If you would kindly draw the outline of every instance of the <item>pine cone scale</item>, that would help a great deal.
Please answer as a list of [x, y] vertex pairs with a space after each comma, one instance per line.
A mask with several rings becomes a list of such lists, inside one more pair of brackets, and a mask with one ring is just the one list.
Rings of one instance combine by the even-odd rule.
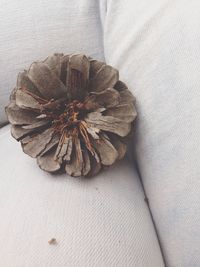
[[21, 108], [30, 109], [40, 110], [40, 105], [36, 99], [29, 93], [25, 90], [21, 89], [18, 89], [15, 94], [15, 97], [16, 105]]
[[69, 59], [67, 69], [66, 86], [68, 90], [70, 100], [76, 100], [78, 99], [82, 101], [87, 94], [87, 87], [89, 79], [89, 73], [90, 63], [88, 58], [84, 55], [72, 55]]
[[101, 107], [110, 108], [115, 106], [119, 104], [120, 100], [120, 94], [113, 88], [108, 88], [100, 92], [91, 92], [86, 102], [85, 103], [86, 108], [89, 109], [91, 105], [91, 110], [94, 110]]
[[123, 137], [127, 135], [130, 131], [131, 130], [131, 126], [132, 125], [128, 124], [122, 120], [111, 116], [105, 116], [101, 114], [103, 113], [97, 112], [93, 112], [89, 113], [85, 120], [90, 126], [106, 131], [115, 133], [116, 134]]
[[100, 156], [101, 162], [103, 165], [108, 166], [112, 165], [117, 159], [118, 157], [118, 153], [114, 146], [113, 146], [111, 142], [103, 136], [100, 136], [102, 137], [98, 140], [94, 142], [94, 146], [97, 150], [98, 151]]
[[45, 63], [40, 62], [36, 62], [31, 65], [31, 66], [28, 72], [28, 77], [34, 84], [38, 89], [38, 90], [45, 98], [50, 100], [53, 99], [58, 99], [61, 97], [65, 96], [67, 93], [67, 89], [66, 87], [57, 76]]
[[46, 153], [46, 154], [42, 156], [38, 156], [37, 158], [37, 162], [40, 168], [45, 171], [54, 173], [55, 172], [59, 170], [60, 170], [61, 166], [58, 161], [55, 161], [54, 159], [55, 149], [48, 151], [48, 153]]
[[32, 124], [39, 121], [38, 120], [36, 117], [37, 115], [34, 111], [28, 110], [24, 110], [20, 108], [13, 102], [11, 102], [9, 106], [6, 107], [6, 111], [8, 118], [9, 122], [14, 125], [21, 125], [28, 124]]
[[25, 153], [34, 158], [40, 155], [46, 147], [51, 140], [54, 132], [51, 127], [45, 130], [45, 131], [30, 138], [29, 141], [24, 144], [22, 139], [22, 148], [24, 152]]
[[119, 75], [118, 70], [108, 65], [102, 65], [100, 69], [99, 69], [94, 77], [90, 80], [89, 85], [89, 92], [96, 91], [94, 92], [99, 92], [104, 90], [107, 88], [113, 88], [119, 79]]

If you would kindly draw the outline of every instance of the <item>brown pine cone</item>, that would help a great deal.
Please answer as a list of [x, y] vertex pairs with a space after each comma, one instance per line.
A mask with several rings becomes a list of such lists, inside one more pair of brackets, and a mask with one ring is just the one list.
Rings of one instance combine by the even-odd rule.
[[90, 176], [96, 174], [104, 166], [112, 165], [116, 160], [124, 157], [126, 150], [126, 146], [124, 140], [131, 130], [133, 122], [137, 115], [135, 108], [135, 98], [127, 88], [125, 84], [119, 81], [119, 75], [117, 70], [103, 62], [98, 61], [81, 54], [73, 55], [54, 54], [42, 62], [33, 62], [29, 69], [19, 74], [16, 87], [13, 91], [10, 98], [10, 103], [6, 108], [8, 119], [12, 125], [11, 131], [12, 135], [16, 140], [20, 141], [24, 152], [32, 157], [37, 158], [37, 162], [41, 169], [50, 172], [55, 172], [59, 170], [65, 170], [70, 176]]

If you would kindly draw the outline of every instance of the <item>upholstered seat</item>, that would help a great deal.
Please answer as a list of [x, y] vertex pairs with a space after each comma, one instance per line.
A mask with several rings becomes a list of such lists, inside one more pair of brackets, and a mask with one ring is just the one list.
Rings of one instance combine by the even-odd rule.
[[[1, 163], [0, 182], [0, 249], [0, 266], [7, 267], [66, 266], [143, 266], [163, 266], [160, 250], [148, 208], [147, 207], [139, 178], [132, 164], [126, 159], [112, 168], [103, 172], [94, 178], [86, 179], [73, 178], [66, 175], [51, 175], [39, 169], [34, 159], [31, 158], [23, 153], [19, 144], [9, 135], [10, 127], [7, 126], [0, 130], [0, 159]], [[56, 237], [57, 245], [51, 245], [47, 242]]]

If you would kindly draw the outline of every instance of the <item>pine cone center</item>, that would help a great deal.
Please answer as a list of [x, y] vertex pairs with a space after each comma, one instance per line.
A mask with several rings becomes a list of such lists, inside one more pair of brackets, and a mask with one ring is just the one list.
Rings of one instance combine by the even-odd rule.
[[43, 105], [43, 110], [42, 108], [41, 114], [45, 114], [52, 122], [52, 126], [54, 127], [55, 131], [61, 134], [62, 136], [63, 131], [67, 132], [69, 136], [74, 134], [76, 131], [76, 133], [80, 132], [79, 128], [81, 127], [82, 121], [89, 111], [85, 109], [85, 104], [77, 100], [75, 100], [69, 103], [67, 103], [63, 100], [64, 101], [51, 100], [50, 102], [45, 105]]
[[[89, 110], [87, 110], [84, 101], [83, 103], [77, 100], [75, 100], [67, 104], [66, 105], [66, 101], [62, 101], [58, 103], [56, 101], [58, 100], [52, 100], [47, 104], [46, 104], [43, 108], [42, 114], [44, 114], [49, 118], [52, 120], [52, 126], [54, 129], [55, 133], [58, 133], [61, 137], [61, 143], [63, 143], [65, 139], [70, 137], [73, 139], [79, 137], [81, 142], [85, 143], [85, 144], [87, 148], [92, 154], [94, 153], [94, 149], [90, 141], [87, 130], [87, 124], [84, 120], [85, 116], [89, 113]], [[47, 111], [49, 107], [51, 107], [51, 112]]]

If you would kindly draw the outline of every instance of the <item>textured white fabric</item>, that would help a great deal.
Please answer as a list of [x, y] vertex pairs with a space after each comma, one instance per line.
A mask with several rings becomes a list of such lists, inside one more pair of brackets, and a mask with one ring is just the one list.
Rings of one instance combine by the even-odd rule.
[[200, 148], [200, 19], [199, 15], [200, 5], [200, 0], [156, 0], [152, 1], [146, 0], [108, 0], [104, 39], [105, 45], [105, 56], [108, 63], [113, 64], [121, 70], [121, 78], [127, 82], [136, 96], [139, 114], [136, 137], [136, 155], [140, 171], [149, 200], [151, 209], [155, 220], [168, 266], [173, 267], [200, 267]]
[[[97, 177], [89, 179], [78, 179], [70, 177], [65, 174], [53, 176], [40, 170], [35, 161], [23, 153], [20, 146], [10, 135], [8, 125], [0, 130], [0, 160], [1, 164], [0, 179], [0, 267], [39, 267], [43, 266], [54, 267], [95, 267], [160, 267], [164, 266], [157, 240], [138, 176], [126, 159], [114, 167], [101, 173]], [[49, 245], [47, 241], [56, 237], [58, 245]]]
[[98, 59], [103, 59], [102, 36], [102, 31], [99, 16], [99, 6], [98, 1], [88, 0], [71, 1], [69, 0], [16, 0], [1, 0], [0, 3], [0, 80], [0, 124], [6, 121], [6, 117], [3, 109], [8, 102], [10, 92], [14, 87], [16, 83], [17, 74], [24, 69], [28, 68], [33, 61], [45, 59], [49, 55], [56, 52], [71, 53], [83, 52], [92, 56]]

